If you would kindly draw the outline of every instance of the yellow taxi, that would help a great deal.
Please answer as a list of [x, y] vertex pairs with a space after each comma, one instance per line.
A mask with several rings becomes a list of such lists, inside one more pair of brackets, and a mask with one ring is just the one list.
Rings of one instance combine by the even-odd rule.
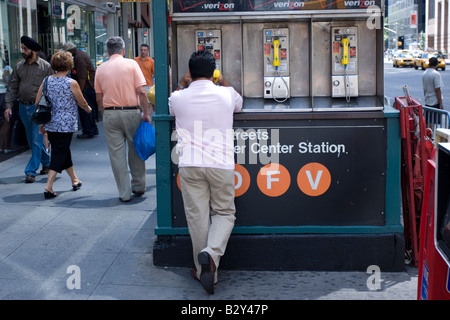
[[401, 66], [406, 67], [413, 67], [414, 65], [414, 58], [410, 51], [399, 51], [394, 55], [393, 62], [393, 67], [397, 67], [397, 68]]
[[414, 64], [414, 68], [417, 69], [421, 67], [423, 71], [424, 69], [429, 67], [429, 59], [433, 57], [439, 58], [438, 59], [438, 66], [441, 70], [445, 70], [446, 65], [445, 61], [438, 52], [424, 52], [421, 54], [415, 59]]

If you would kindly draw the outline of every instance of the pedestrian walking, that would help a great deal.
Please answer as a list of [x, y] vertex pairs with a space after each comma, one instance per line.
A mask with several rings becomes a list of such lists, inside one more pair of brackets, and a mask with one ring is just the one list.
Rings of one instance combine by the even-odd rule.
[[[92, 110], [83, 96], [81, 89], [77, 81], [66, 76], [74, 65], [71, 53], [64, 51], [59, 51], [52, 56], [51, 63], [51, 67], [57, 73], [47, 78], [47, 94], [52, 104], [52, 117], [49, 123], [40, 126], [40, 133], [48, 136], [51, 148], [51, 159], [47, 182], [44, 193], [46, 200], [57, 196], [53, 189], [53, 184], [57, 174], [65, 170], [71, 178], [72, 186], [72, 190], [76, 191], [82, 186], [82, 182], [78, 178], [75, 172], [72, 160], [70, 147], [74, 131], [78, 131], [78, 108], [80, 107], [89, 114]], [[43, 84], [41, 84], [35, 102], [37, 106], [42, 96], [43, 88]]]
[[[147, 95], [154, 84], [154, 72], [155, 74], [154, 65], [154, 59], [152, 59], [149, 55], [149, 46], [146, 44], [141, 44], [140, 49], [140, 54], [139, 56], [134, 58], [134, 59], [139, 65], [143, 73], [146, 80], [146, 84], [144, 87], [146, 91]], [[152, 109], [154, 110], [155, 107], [152, 103]], [[150, 98], [148, 101], [150, 102]]]
[[95, 69], [89, 55], [85, 52], [77, 48], [74, 43], [68, 42], [63, 45], [62, 49], [70, 52], [73, 56], [74, 66], [70, 74], [73, 79], [77, 81], [85, 99], [92, 108], [93, 112], [88, 113], [80, 107], [79, 112], [80, 123], [82, 127], [82, 134], [78, 134], [76, 138], [83, 139], [87, 139], [92, 138], [99, 133], [96, 121], [98, 121], [98, 109], [94, 87], [95, 79]]
[[436, 57], [429, 58], [429, 67], [424, 73], [422, 77], [422, 81], [425, 100], [425, 105], [431, 107], [439, 109], [443, 109], [443, 97], [442, 92], [443, 86], [442, 78], [440, 74], [437, 70], [439, 61]]
[[139, 65], [144, 75], [146, 82], [147, 91], [152, 85], [153, 87], [153, 79], [155, 71], [154, 68], [154, 60], [150, 57], [149, 56], [149, 46], [146, 44], [141, 44], [140, 49], [140, 54], [139, 56], [134, 58], [134, 59]]
[[221, 86], [216, 86], [213, 81], [213, 74], [215, 67], [215, 60], [212, 54], [206, 51], [196, 51], [189, 59], [189, 73], [183, 76], [178, 86], [177, 91], [173, 92], [169, 100], [170, 115], [175, 116], [176, 129], [179, 137], [177, 146], [179, 153], [179, 169], [181, 188], [185, 212], [192, 243], [195, 269], [191, 270], [192, 276], [201, 282], [204, 289], [209, 293], [214, 293], [214, 285], [217, 281], [217, 270], [220, 260], [224, 253], [235, 221], [234, 157], [233, 129], [233, 113], [242, 110], [243, 98], [237, 93], [221, 75], [218, 82]]
[[25, 183], [33, 183], [41, 163], [42, 167], [40, 174], [47, 174], [49, 169], [50, 159], [49, 155], [43, 143], [43, 137], [39, 132], [39, 126], [32, 122], [31, 118], [35, 110], [35, 102], [38, 89], [44, 78], [49, 75], [53, 74], [53, 70], [48, 62], [38, 56], [36, 53], [42, 49], [38, 42], [27, 36], [21, 36], [21, 49], [23, 60], [19, 61], [13, 70], [6, 92], [4, 117], [6, 121], [9, 121], [14, 103], [19, 98], [19, 116], [25, 128], [28, 144], [31, 150], [31, 157], [25, 169]]
[[[4, 153], [7, 154], [13, 151], [11, 147], [11, 136], [13, 125], [14, 127], [15, 118], [11, 115], [8, 121], [4, 118], [5, 104], [5, 94], [0, 94], [0, 113], [1, 111], [0, 118], [0, 153]], [[3, 73], [1, 81], [6, 88], [10, 78], [10, 74], [12, 70], [8, 64], [2, 69]], [[15, 113], [17, 112], [12, 112]]]
[[[103, 115], [104, 130], [108, 148], [111, 165], [119, 193], [119, 201], [126, 202], [131, 200], [132, 193], [139, 196], [144, 194], [146, 187], [146, 180], [145, 163], [137, 154], [134, 148], [133, 139], [136, 131], [142, 121], [151, 122], [150, 111], [145, 89], [146, 80], [137, 62], [132, 59], [124, 58], [125, 50], [123, 38], [115, 36], [108, 39], [106, 44], [109, 60], [98, 67], [95, 82], [95, 91], [99, 108]], [[128, 170], [128, 166], [131, 173], [131, 184]]]

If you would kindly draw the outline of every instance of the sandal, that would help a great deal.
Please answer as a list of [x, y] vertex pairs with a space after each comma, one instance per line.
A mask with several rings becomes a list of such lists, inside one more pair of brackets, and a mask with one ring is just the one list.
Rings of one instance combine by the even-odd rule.
[[82, 182], [80, 181], [77, 183], [72, 185], [73, 191], [76, 191], [81, 188], [82, 184]]
[[51, 192], [46, 190], [45, 189], [44, 194], [45, 199], [50, 199], [55, 197], [58, 195], [54, 192]]

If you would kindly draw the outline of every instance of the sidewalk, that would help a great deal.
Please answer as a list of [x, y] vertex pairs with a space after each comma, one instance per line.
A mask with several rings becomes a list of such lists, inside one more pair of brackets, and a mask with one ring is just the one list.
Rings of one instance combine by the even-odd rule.
[[30, 150], [0, 163], [0, 299], [80, 299], [107, 300], [111, 299], [228, 300], [279, 299], [283, 300], [310, 299], [384, 299], [415, 300], [417, 289], [417, 268], [406, 268], [405, 272], [385, 273], [381, 269], [381, 289], [372, 291], [368, 289], [367, 282], [371, 274], [363, 272], [268, 272], [224, 270], [220, 272], [214, 295], [208, 295], [190, 275], [189, 268], [166, 268], [153, 266], [152, 247], [155, 240], [154, 229], [156, 222], [155, 156], [147, 160], [147, 190], [144, 196], [134, 198], [128, 203], [120, 203], [110, 164], [102, 124], [99, 124], [100, 135], [92, 139], [80, 140], [75, 137], [72, 144], [72, 153], [75, 171], [84, 184], [77, 192], [71, 191], [71, 181], [66, 173], [57, 176], [53, 190], [59, 194], [55, 199], [45, 200], [43, 193], [47, 176], [38, 176], [34, 184], [25, 184], [23, 171], [30, 156]]

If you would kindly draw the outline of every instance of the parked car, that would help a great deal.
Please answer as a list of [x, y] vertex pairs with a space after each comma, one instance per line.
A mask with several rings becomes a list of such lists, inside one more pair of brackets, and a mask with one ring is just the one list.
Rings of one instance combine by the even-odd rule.
[[397, 67], [397, 68], [401, 66], [408, 67], [413, 67], [414, 63], [414, 58], [412, 54], [408, 51], [397, 51], [393, 59], [393, 67]]
[[446, 66], [445, 60], [442, 57], [438, 52], [423, 52], [422, 54], [417, 57], [414, 61], [414, 67], [415, 69], [422, 68], [422, 70], [429, 67], [429, 59], [433, 57], [437, 57], [439, 62], [438, 66], [441, 70], [445, 70]]

